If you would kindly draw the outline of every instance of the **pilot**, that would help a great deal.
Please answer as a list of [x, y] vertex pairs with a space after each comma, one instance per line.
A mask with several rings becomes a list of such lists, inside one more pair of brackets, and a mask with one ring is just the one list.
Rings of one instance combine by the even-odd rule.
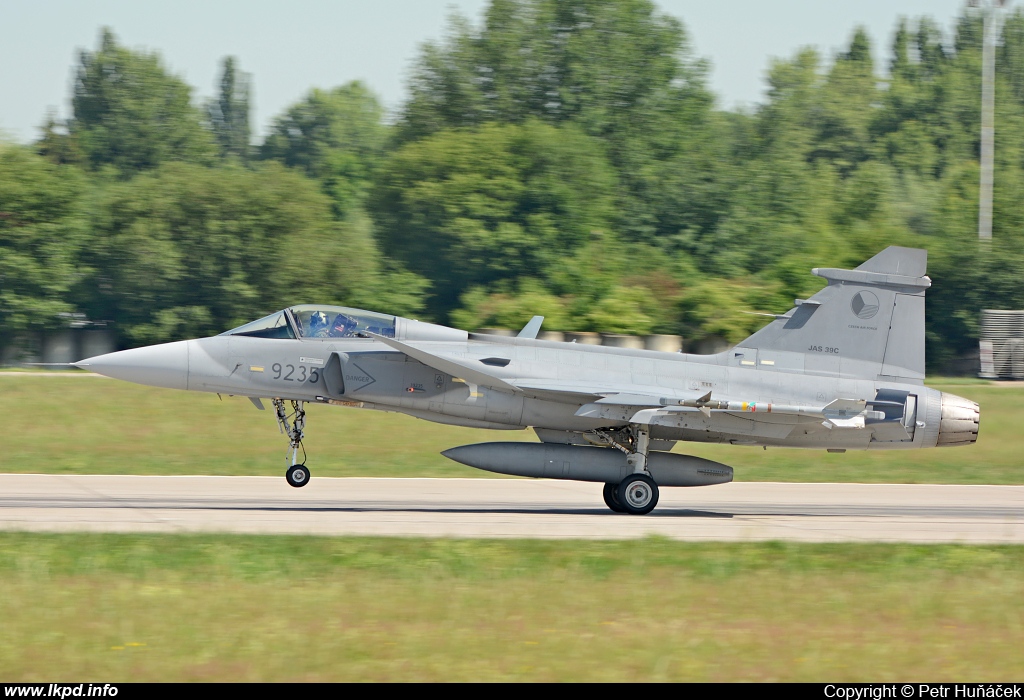
[[329, 336], [328, 323], [327, 315], [321, 311], [316, 311], [311, 314], [309, 324], [309, 337], [325, 338]]
[[355, 335], [357, 324], [356, 320], [351, 317], [344, 314], [338, 314], [333, 323], [330, 335], [334, 337], [352, 337]]

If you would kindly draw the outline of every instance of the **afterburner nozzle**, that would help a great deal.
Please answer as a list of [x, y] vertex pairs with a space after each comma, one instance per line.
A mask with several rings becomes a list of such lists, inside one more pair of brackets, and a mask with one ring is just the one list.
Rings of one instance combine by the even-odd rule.
[[956, 446], [972, 444], [977, 441], [980, 422], [980, 409], [978, 403], [943, 391], [941, 395], [940, 424], [937, 440], [937, 446]]

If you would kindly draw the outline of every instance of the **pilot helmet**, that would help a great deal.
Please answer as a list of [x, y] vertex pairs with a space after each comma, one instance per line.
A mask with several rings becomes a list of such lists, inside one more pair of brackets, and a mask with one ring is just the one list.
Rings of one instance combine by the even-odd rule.
[[311, 314], [309, 323], [311, 331], [326, 327], [328, 323], [327, 317], [325, 313], [321, 311], [316, 311]]

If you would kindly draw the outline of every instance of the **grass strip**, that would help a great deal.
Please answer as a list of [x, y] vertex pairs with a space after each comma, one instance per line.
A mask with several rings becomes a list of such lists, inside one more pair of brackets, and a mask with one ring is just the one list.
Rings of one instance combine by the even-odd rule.
[[951, 681], [1002, 681], [1022, 675], [1024, 636], [1024, 547], [883, 544], [681, 543], [657, 538], [622, 542], [223, 536], [2, 533], [0, 537], [0, 678], [9, 681], [83, 680], [318, 680], [502, 680], [613, 681], [674, 680], [896, 681], [911, 678]]

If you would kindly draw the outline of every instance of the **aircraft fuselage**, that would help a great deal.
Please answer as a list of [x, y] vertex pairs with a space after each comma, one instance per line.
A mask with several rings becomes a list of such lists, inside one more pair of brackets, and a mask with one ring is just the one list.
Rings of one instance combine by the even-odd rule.
[[[943, 393], [916, 383], [848, 378], [821, 372], [808, 373], [793, 365], [801, 359], [793, 353], [750, 352], [739, 348], [708, 356], [638, 350], [473, 334], [460, 342], [443, 341], [421, 342], [416, 345], [435, 353], [471, 361], [492, 359], [486, 370], [496, 376], [548, 386], [565, 386], [556, 398], [542, 390], [511, 393], [472, 383], [424, 364], [371, 338], [307, 339], [268, 339], [238, 336], [217, 336], [156, 347], [180, 347], [182, 373], [176, 373], [162, 386], [235, 395], [280, 398], [399, 412], [442, 423], [494, 429], [519, 429], [527, 427], [576, 432], [627, 425], [636, 408], [626, 399], [614, 404], [595, 405], [590, 396], [572, 394], [572, 387], [600, 384], [632, 393], [679, 399], [697, 392], [734, 397], [752, 405], [753, 411], [703, 413], [689, 410], [651, 424], [654, 439], [832, 449], [907, 449], [936, 446]], [[826, 428], [820, 419], [767, 413], [771, 404], [823, 406], [839, 398], [873, 399], [880, 390], [905, 392], [914, 399], [905, 423], [911, 439], [877, 440], [872, 431]], [[577, 415], [584, 406], [595, 406], [585, 415]], [[509, 360], [503, 367], [492, 361]]]

